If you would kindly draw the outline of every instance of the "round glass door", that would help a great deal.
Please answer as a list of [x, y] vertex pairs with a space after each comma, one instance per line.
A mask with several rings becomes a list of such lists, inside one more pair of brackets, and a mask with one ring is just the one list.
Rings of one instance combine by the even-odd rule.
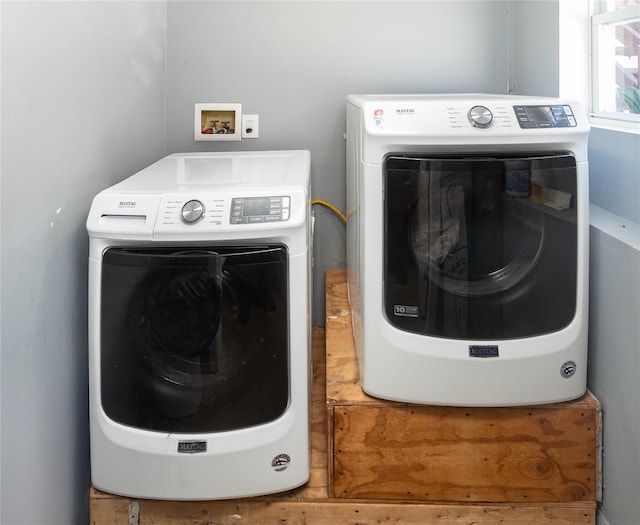
[[[575, 315], [577, 247], [575, 158], [568, 154], [520, 157], [427, 157], [403, 154], [386, 157], [384, 168], [385, 203], [384, 232], [384, 265], [385, 314], [390, 323], [403, 330], [442, 337], [484, 339], [519, 338], [557, 330], [567, 325]], [[537, 183], [542, 184], [542, 198], [538, 199]]]
[[283, 246], [260, 246], [256, 247], [230, 247], [137, 249], [110, 248], [103, 255], [100, 315], [100, 360], [102, 405], [108, 417], [119, 423], [145, 429], [172, 432], [213, 432], [259, 425], [280, 417], [286, 409], [289, 399], [288, 357], [287, 252]]

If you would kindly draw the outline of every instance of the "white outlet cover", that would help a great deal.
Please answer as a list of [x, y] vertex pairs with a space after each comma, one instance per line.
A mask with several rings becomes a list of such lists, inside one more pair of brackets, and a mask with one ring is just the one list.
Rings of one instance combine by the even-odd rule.
[[[257, 139], [259, 136], [259, 115], [255, 114], [242, 114], [242, 120], [241, 137], [244, 139]], [[248, 131], [249, 128], [252, 131]]]

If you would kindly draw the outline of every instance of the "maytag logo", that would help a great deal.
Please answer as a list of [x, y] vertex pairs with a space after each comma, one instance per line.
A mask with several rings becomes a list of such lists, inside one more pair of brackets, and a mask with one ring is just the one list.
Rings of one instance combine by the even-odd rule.
[[411, 108], [396, 108], [396, 114], [401, 115], [415, 114], [415, 109]]
[[118, 205], [118, 207], [123, 208], [132, 208], [136, 207], [136, 201], [120, 201]]
[[469, 356], [472, 357], [484, 358], [499, 357], [499, 351], [497, 345], [469, 345]]
[[179, 453], [190, 453], [188, 454], [196, 453], [207, 452], [207, 441], [179, 441], [177, 451]]

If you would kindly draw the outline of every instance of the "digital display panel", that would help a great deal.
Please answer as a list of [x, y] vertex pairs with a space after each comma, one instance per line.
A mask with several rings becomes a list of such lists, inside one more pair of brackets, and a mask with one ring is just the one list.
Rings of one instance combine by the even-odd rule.
[[274, 222], [285, 221], [289, 219], [291, 202], [291, 196], [268, 196], [264, 197], [247, 197], [233, 198], [231, 207], [230, 224], [253, 224], [263, 222]]
[[270, 198], [266, 197], [259, 198], [250, 198], [244, 199], [243, 215], [248, 216], [255, 216], [268, 215], [270, 212]]
[[575, 127], [577, 124], [572, 110], [569, 105], [538, 105], [534, 106], [513, 106], [516, 117], [521, 128], [544, 128], [567, 127]]

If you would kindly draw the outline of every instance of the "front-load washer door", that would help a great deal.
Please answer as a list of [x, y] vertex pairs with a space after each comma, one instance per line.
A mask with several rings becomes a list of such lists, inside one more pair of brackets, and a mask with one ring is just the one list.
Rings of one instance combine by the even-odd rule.
[[388, 322], [402, 330], [436, 337], [491, 340], [529, 337], [561, 330], [571, 322], [576, 312], [577, 231], [576, 217], [577, 177], [575, 158], [567, 153], [551, 155], [500, 157], [475, 156], [449, 157], [389, 155], [384, 162], [384, 311]]
[[100, 312], [100, 390], [102, 407], [109, 418], [118, 423], [147, 430], [194, 433], [222, 431], [249, 427], [275, 420], [285, 412], [289, 401], [288, 354], [288, 258], [284, 246], [212, 247], [147, 249], [110, 248], [103, 255]]

